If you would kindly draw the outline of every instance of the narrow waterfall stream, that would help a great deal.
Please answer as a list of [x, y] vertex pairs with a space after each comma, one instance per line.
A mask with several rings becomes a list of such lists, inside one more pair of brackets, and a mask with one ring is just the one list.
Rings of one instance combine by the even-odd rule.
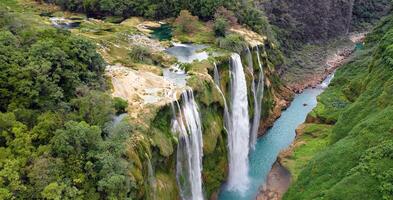
[[249, 181], [248, 174], [248, 164], [249, 142], [249, 133], [250, 129], [248, 109], [247, 88], [245, 76], [240, 56], [236, 54], [231, 55], [230, 68], [231, 73], [230, 80], [230, 90], [231, 98], [230, 115], [228, 133], [229, 161], [229, 174], [228, 181], [225, 188], [230, 191], [243, 192], [248, 188]]
[[[256, 53], [258, 64], [259, 69], [259, 73], [257, 81], [257, 84], [255, 84], [255, 79], [253, 75], [252, 80], [252, 88], [254, 99], [254, 114], [251, 128], [250, 133], [250, 147], [251, 149], [255, 149], [255, 145], [257, 140], [259, 125], [260, 125], [262, 106], [262, 102], [264, 90], [264, 77], [263, 68], [260, 59], [259, 50], [257, 45], [256, 48]], [[251, 74], [254, 74], [254, 68], [253, 64], [251, 51], [247, 48], [248, 65], [249, 71], [250, 69]]]
[[223, 99], [224, 103], [224, 127], [227, 132], [230, 128], [230, 120], [229, 122], [230, 116], [228, 108], [228, 105], [225, 96], [222, 91], [221, 86], [220, 79], [220, 75], [216, 64], [214, 62], [214, 81], [217, 88]]
[[177, 101], [172, 105], [174, 113], [174, 118], [172, 124], [172, 131], [179, 134], [178, 139], [176, 171], [177, 180], [179, 187], [182, 199], [187, 200], [202, 200], [204, 199], [202, 187], [202, 176], [201, 178], [203, 152], [202, 128], [198, 107], [194, 99], [193, 92], [190, 88], [181, 95], [181, 103], [177, 102]]
[[[250, 170], [247, 176], [250, 178], [250, 182], [249, 186], [245, 192], [233, 191], [226, 190], [225, 188], [220, 192], [219, 199], [222, 200], [255, 200], [261, 186], [264, 184], [273, 164], [274, 164], [280, 151], [288, 147], [292, 143], [295, 138], [295, 129], [302, 123], [303, 123], [308, 113], [316, 106], [317, 102], [316, 98], [329, 84], [334, 75], [332, 74], [325, 79], [325, 81], [315, 88], [310, 88], [305, 90], [300, 94], [296, 95], [293, 101], [286, 111], [283, 112], [281, 117], [275, 122], [273, 127], [262, 137], [258, 139], [255, 146], [255, 150], [250, 153], [249, 158], [249, 162]], [[242, 169], [236, 168], [234, 169], [238, 171]]]

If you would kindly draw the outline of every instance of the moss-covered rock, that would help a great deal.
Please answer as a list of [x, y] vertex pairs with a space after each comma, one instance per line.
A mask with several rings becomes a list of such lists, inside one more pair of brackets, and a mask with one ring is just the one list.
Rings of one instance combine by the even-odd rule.
[[177, 185], [175, 176], [171, 175], [173, 174], [168, 174], [160, 172], [158, 172], [155, 177], [156, 179], [156, 197], [160, 197], [157, 199], [164, 200], [172, 200], [179, 199], [179, 193]]

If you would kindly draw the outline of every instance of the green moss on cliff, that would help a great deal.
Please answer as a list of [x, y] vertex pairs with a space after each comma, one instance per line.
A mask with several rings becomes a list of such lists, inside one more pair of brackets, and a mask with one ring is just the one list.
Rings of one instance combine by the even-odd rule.
[[212, 107], [202, 108], [201, 111], [201, 117], [203, 129], [204, 130], [203, 135], [203, 146], [204, 154], [207, 155], [213, 153], [216, 149], [216, 148], [219, 138], [223, 133], [223, 121], [222, 112], [221, 108], [220, 108], [216, 106], [210, 106]]
[[226, 134], [222, 131], [220, 135], [217, 138], [216, 146], [215, 150], [208, 154], [204, 155], [203, 166], [203, 171], [202, 173], [204, 185], [204, 189], [208, 197], [212, 197], [210, 196], [215, 192], [217, 192], [221, 185], [225, 180], [227, 176], [227, 172], [228, 162], [227, 157], [228, 153], [227, 148], [227, 139]]
[[152, 140], [153, 146], [156, 146], [159, 150], [160, 154], [165, 157], [168, 157], [173, 154], [176, 142], [177, 141], [176, 137], [171, 131], [171, 119], [173, 118], [173, 114], [171, 109], [170, 106], [166, 106], [160, 110], [155, 118], [151, 124], [151, 127], [148, 133]]
[[179, 197], [179, 193], [177, 185], [175, 176], [169, 175], [167, 173], [157, 172], [156, 177], [155, 175], [156, 181], [156, 197], [159, 197], [160, 200], [171, 200], [178, 199]]

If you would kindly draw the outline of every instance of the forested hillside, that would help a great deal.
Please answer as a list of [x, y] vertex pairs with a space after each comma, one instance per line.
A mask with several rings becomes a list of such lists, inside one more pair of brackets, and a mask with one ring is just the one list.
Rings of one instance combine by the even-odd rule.
[[367, 36], [365, 49], [358, 52], [355, 58], [337, 71], [336, 76], [331, 85], [318, 99], [318, 105], [310, 115], [304, 130], [304, 136], [300, 136], [300, 140], [304, 143], [295, 149], [294, 156], [290, 157], [298, 167], [290, 167], [297, 177], [284, 199], [382, 199], [389, 200], [393, 198], [393, 131], [392, 127], [393, 121], [393, 54], [392, 50], [393, 34], [393, 16], [391, 15], [385, 19]]
[[81, 38], [72, 36], [70, 32], [36, 24], [29, 18], [0, 9], [0, 94], [0, 199], [57, 199], [110, 198], [115, 195], [121, 197], [132, 191], [133, 183], [133, 178], [127, 174], [128, 164], [120, 157], [124, 149], [121, 142], [130, 132], [130, 127], [125, 126], [117, 129], [111, 129], [111, 121], [114, 114], [124, 108], [119, 100], [115, 101], [104, 91], [107, 84], [103, 76], [104, 68], [103, 59], [96, 53], [95, 46], [90, 42]]

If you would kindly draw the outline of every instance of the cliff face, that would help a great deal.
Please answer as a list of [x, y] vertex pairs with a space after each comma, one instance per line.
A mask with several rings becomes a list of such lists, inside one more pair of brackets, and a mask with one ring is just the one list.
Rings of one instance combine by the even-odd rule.
[[280, 30], [288, 37], [298, 42], [299, 41], [304, 43], [313, 42], [322, 42], [327, 40], [333, 38], [347, 34], [349, 31], [354, 30], [353, 26], [360, 27], [362, 23], [371, 23], [382, 16], [385, 15], [390, 8], [391, 3], [387, 0], [368, 1], [366, 0], [326, 0], [322, 1], [318, 0], [259, 0], [259, 7], [266, 12], [272, 24], [283, 30]]
[[293, 0], [289, 1], [283, 0], [266, 0], [261, 2], [260, 7], [264, 9], [272, 23], [280, 28], [284, 29], [290, 33], [288, 34], [293, 34], [293, 39], [305, 42], [315, 42], [346, 34], [350, 28], [354, 0], [330, 0], [326, 1], [314, 0]]
[[375, 0], [371, 1], [367, 0], [355, 0], [353, 10], [353, 15], [352, 20], [351, 31], [355, 31], [363, 29], [367, 27], [369, 23], [374, 23], [379, 20], [381, 16], [385, 16], [389, 11], [391, 8], [391, 1], [389, 0]]

